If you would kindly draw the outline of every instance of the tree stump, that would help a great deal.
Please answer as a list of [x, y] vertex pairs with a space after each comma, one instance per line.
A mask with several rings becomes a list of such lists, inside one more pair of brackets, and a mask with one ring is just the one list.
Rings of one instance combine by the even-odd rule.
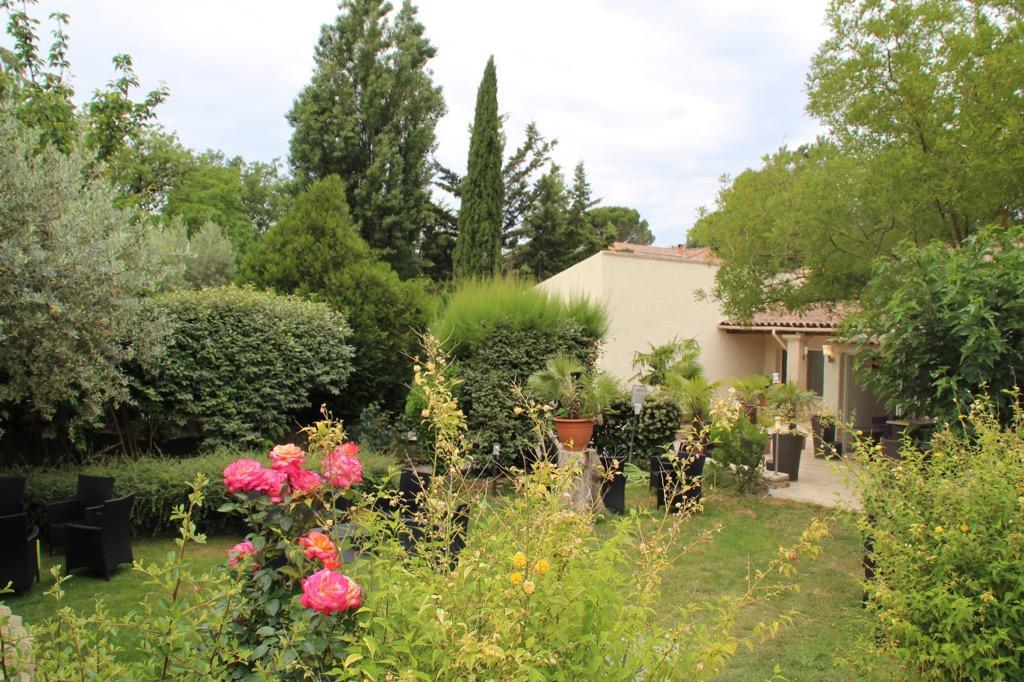
[[570, 467], [574, 469], [574, 477], [565, 494], [565, 503], [567, 508], [577, 513], [592, 513], [599, 509], [601, 504], [601, 485], [604, 475], [596, 449], [586, 449], [582, 451], [572, 451], [564, 449], [559, 449], [558, 456], [558, 468]]

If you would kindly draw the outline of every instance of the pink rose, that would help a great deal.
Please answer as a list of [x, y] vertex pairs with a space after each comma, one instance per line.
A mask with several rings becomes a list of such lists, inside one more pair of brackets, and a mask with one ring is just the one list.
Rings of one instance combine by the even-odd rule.
[[[234, 567], [247, 555], [252, 555], [256, 553], [256, 549], [250, 540], [246, 540], [238, 543], [228, 550], [229, 561], [227, 565]], [[254, 568], [258, 568], [258, 564], [254, 564]]]
[[262, 468], [258, 474], [258, 477], [252, 490], [265, 493], [269, 496], [272, 503], [279, 503], [282, 499], [282, 489], [288, 481], [288, 476], [285, 472], [267, 468]]
[[228, 465], [225, 469], [223, 474], [225, 486], [230, 493], [253, 491], [259, 482], [263, 468], [261, 464], [254, 460], [242, 458]]
[[301, 469], [304, 459], [306, 453], [296, 445], [292, 444], [274, 446], [270, 453], [270, 457], [272, 462], [271, 467], [276, 470], [288, 472], [295, 470]]
[[334, 569], [340, 567], [339, 551], [331, 539], [326, 535], [318, 531], [310, 531], [307, 535], [299, 539], [298, 543], [304, 549], [304, 553], [307, 559], [319, 559], [327, 569]]
[[322, 481], [321, 476], [315, 472], [301, 469], [287, 471], [287, 474], [289, 482], [294, 492], [299, 493], [307, 493], [319, 487]]
[[355, 582], [338, 572], [325, 568], [302, 580], [303, 593], [300, 598], [300, 603], [307, 608], [328, 615], [335, 613], [341, 613], [347, 610], [358, 608], [362, 602], [362, 590]]
[[362, 482], [362, 465], [358, 457], [359, 446], [351, 442], [339, 445], [335, 450], [326, 456], [323, 463], [324, 475], [332, 485], [345, 489], [349, 488], [355, 483]]

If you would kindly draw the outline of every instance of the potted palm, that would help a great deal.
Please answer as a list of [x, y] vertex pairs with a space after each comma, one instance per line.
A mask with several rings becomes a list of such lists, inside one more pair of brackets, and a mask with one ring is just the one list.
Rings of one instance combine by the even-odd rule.
[[768, 400], [775, 423], [774, 427], [776, 470], [788, 474], [792, 482], [798, 480], [798, 476], [801, 454], [806, 441], [806, 434], [799, 430], [799, 422], [808, 420], [812, 409], [817, 405], [818, 397], [811, 391], [800, 389], [796, 384], [788, 383], [773, 385], [768, 392]]
[[544, 368], [530, 376], [527, 382], [527, 391], [534, 398], [557, 406], [554, 421], [559, 441], [566, 450], [581, 451], [589, 444], [595, 423], [623, 392], [616, 379], [607, 373], [590, 369], [574, 358], [561, 353], [548, 360]]
[[758, 410], [765, 405], [767, 395], [771, 386], [771, 380], [767, 375], [756, 374], [733, 380], [731, 386], [734, 390], [736, 399], [743, 405], [751, 423], [757, 423], [758, 417]]
[[706, 452], [709, 446], [708, 432], [711, 420], [711, 405], [720, 383], [708, 381], [702, 374], [692, 378], [686, 378], [679, 375], [669, 375], [663, 389], [669, 396], [678, 402], [683, 412], [685, 423], [689, 428], [690, 434], [690, 439], [695, 447]]

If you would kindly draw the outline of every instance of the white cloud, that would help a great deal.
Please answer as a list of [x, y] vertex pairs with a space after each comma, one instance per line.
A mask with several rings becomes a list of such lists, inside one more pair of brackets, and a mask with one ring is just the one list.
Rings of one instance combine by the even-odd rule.
[[[820, 130], [804, 113], [803, 82], [810, 58], [827, 33], [822, 24], [826, 0], [805, 0], [767, 3], [762, 0], [644, 0], [626, 3], [618, 0], [489, 2], [466, 0], [421, 0], [420, 15], [439, 54], [432, 64], [436, 82], [443, 86], [449, 112], [438, 128], [440, 160], [455, 168], [464, 168], [476, 89], [488, 55], [495, 55], [499, 79], [499, 106], [508, 116], [509, 146], [517, 145], [527, 122], [534, 120], [545, 135], [558, 138], [557, 161], [569, 170], [580, 158], [586, 162], [594, 192], [607, 203], [635, 206], [650, 222], [660, 243], [679, 243], [694, 219], [697, 205], [713, 203], [721, 173], [735, 174], [783, 144], [808, 141]], [[173, 94], [160, 111], [161, 120], [191, 147], [214, 148], [256, 159], [286, 156], [290, 129], [284, 117], [299, 89], [308, 81], [320, 25], [333, 20], [337, 10], [332, 0], [308, 0], [284, 5], [263, 0], [148, 2], [96, 0], [87, 4], [42, 2], [39, 15], [61, 8], [71, 12], [71, 58], [80, 91], [87, 93], [112, 76], [109, 59], [117, 51], [132, 54], [145, 88], [165, 80]]]

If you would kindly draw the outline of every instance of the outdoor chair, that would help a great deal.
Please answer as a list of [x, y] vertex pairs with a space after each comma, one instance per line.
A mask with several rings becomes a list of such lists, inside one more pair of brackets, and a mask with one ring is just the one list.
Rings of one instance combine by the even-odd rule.
[[112, 497], [115, 479], [111, 477], [90, 476], [79, 474], [76, 495], [73, 499], [47, 504], [47, 536], [51, 554], [56, 547], [66, 546], [66, 524], [85, 520], [87, 511], [99, 506]]
[[15, 591], [27, 590], [31, 587], [33, 577], [38, 581], [40, 576], [37, 549], [38, 527], [28, 525], [28, 514], [23, 512], [0, 516], [0, 588], [5, 587], [10, 581]]
[[0, 516], [4, 516], [20, 513], [26, 511], [24, 507], [24, 495], [26, 487], [26, 478], [23, 476], [0, 476]]
[[131, 562], [133, 558], [131, 542], [130, 515], [134, 498], [133, 493], [122, 497], [106, 501], [101, 506], [90, 508], [85, 522], [71, 522], [66, 524], [67, 538], [66, 569], [70, 572], [73, 568], [84, 567], [101, 574], [108, 580], [112, 572], [119, 564]]

